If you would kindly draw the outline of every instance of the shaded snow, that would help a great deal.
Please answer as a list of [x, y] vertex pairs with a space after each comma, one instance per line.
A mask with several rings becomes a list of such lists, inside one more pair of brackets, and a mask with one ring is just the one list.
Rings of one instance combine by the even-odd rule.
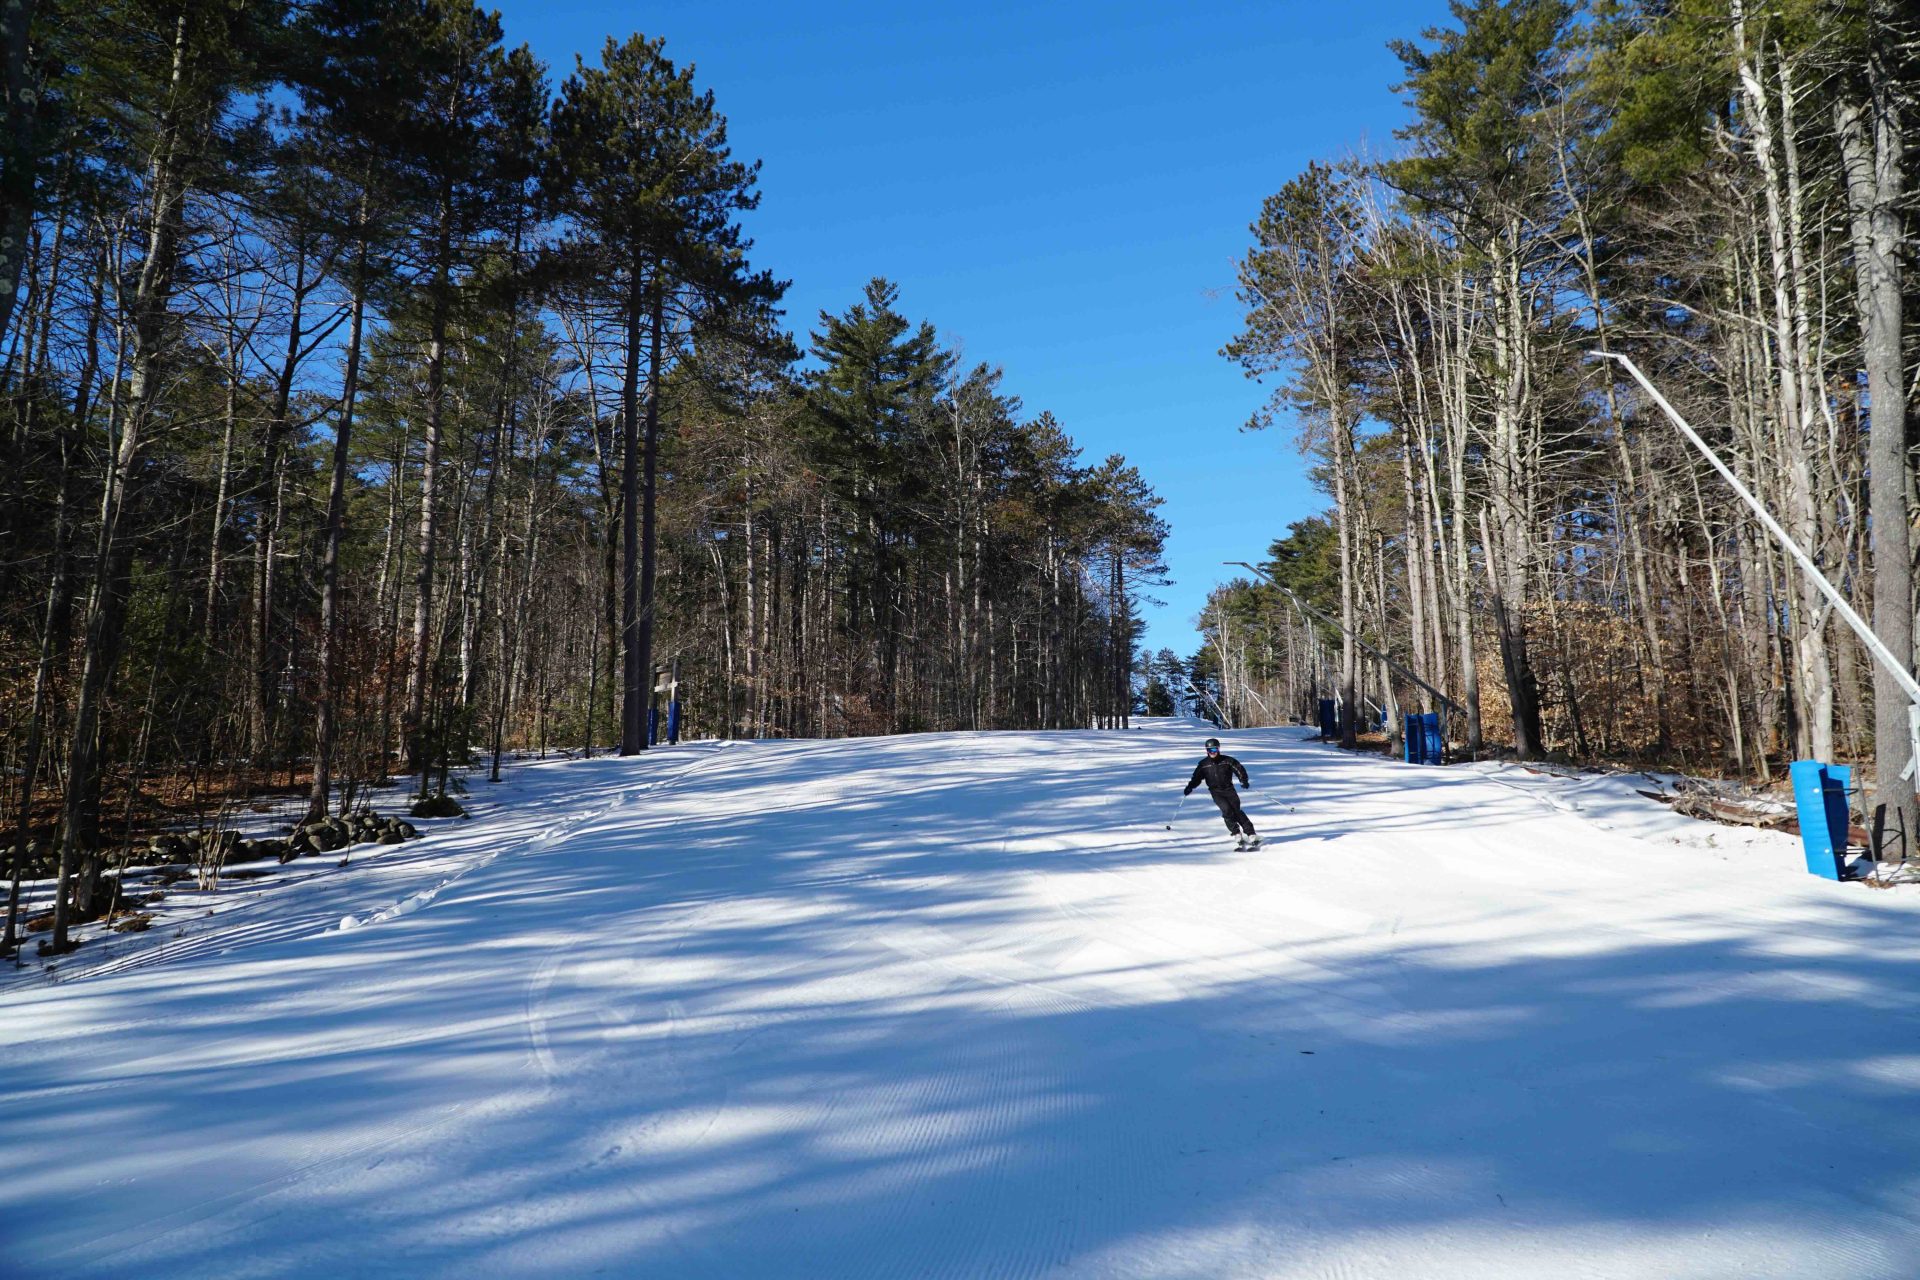
[[[1780, 849], [1799, 849], [1798, 836], [1705, 822], [1648, 799], [1647, 792], [1672, 795], [1684, 785], [1700, 783], [1676, 774], [1563, 772], [1502, 761], [1450, 765], [1454, 770], [1475, 772], [1500, 785], [1517, 790], [1554, 809], [1581, 816], [1602, 829], [1664, 843], [1705, 850], [1765, 850], [1769, 858]], [[1790, 812], [1792, 807], [1773, 800], [1748, 801], [1748, 807], [1757, 811]]]
[[290, 884], [270, 908], [125, 957], [121, 970], [0, 994], [0, 1271], [90, 1276], [688, 1276], [1909, 1277], [1920, 1273], [1920, 1118], [1920, 897], [1810, 878], [1792, 837], [1690, 823], [1624, 786], [1485, 765], [1429, 770], [1343, 754], [1279, 729], [1224, 735], [1254, 776], [1247, 806], [1268, 847], [1236, 854], [1202, 794], [1166, 832], [1202, 731], [1151, 720], [1130, 733], [936, 735], [822, 743], [695, 744], [643, 756], [524, 767], [481, 799], [478, 821], [440, 827], [394, 868]]

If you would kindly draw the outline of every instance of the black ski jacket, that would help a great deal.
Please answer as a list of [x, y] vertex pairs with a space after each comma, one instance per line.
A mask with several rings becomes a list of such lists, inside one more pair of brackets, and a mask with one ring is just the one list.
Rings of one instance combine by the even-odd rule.
[[1197, 766], [1183, 794], [1189, 794], [1203, 782], [1214, 795], [1233, 795], [1233, 783], [1236, 775], [1241, 785], [1251, 787], [1245, 767], [1236, 758], [1223, 754], [1216, 756], [1203, 758]]

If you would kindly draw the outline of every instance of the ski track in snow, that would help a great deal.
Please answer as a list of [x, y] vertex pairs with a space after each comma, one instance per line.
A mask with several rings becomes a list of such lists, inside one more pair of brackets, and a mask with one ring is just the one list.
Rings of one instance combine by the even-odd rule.
[[1620, 780], [1529, 775], [1496, 763], [1430, 770], [1336, 752], [1287, 729], [1226, 735], [1255, 778], [1247, 803], [1266, 847], [1238, 854], [1202, 795], [1165, 831], [1205, 729], [1147, 720], [1130, 733], [954, 734], [851, 741], [696, 744], [637, 757], [523, 766], [475, 796], [473, 823], [428, 824], [429, 838], [351, 869], [291, 876], [170, 938], [77, 954], [56, 983], [0, 988], [0, 1274], [197, 1276], [1131, 1277], [1911, 1277], [1920, 1273], [1920, 894], [1833, 885], [1805, 876], [1796, 840], [1679, 819]]

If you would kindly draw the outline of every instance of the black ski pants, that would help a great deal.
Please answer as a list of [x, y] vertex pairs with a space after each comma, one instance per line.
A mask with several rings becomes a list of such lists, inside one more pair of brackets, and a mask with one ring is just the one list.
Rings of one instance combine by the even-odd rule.
[[1221, 791], [1210, 791], [1210, 795], [1219, 808], [1230, 834], [1241, 835], [1255, 835], [1255, 827], [1242, 810], [1237, 792], [1231, 788]]

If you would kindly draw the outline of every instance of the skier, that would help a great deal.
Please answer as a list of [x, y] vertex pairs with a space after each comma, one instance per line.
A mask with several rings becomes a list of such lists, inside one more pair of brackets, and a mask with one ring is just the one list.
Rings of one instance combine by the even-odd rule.
[[1190, 795], [1204, 780], [1212, 798], [1220, 810], [1229, 832], [1236, 837], [1236, 851], [1260, 848], [1260, 838], [1251, 822], [1242, 810], [1233, 782], [1237, 776], [1241, 786], [1252, 788], [1243, 764], [1235, 758], [1221, 753], [1219, 739], [1210, 737], [1205, 743], [1205, 756], [1196, 767], [1182, 795]]

